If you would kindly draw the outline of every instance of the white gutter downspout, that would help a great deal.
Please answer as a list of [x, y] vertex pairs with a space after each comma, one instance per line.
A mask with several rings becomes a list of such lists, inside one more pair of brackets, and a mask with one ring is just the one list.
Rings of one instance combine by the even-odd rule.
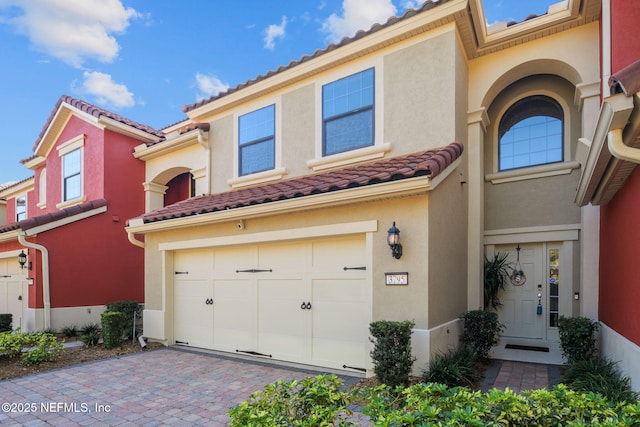
[[127, 235], [129, 242], [136, 246], [144, 249], [145, 247], [145, 242], [136, 239], [134, 233], [127, 231]]
[[51, 315], [50, 290], [49, 267], [49, 257], [47, 248], [41, 245], [29, 242], [26, 241], [26, 236], [23, 232], [18, 234], [18, 241], [22, 246], [40, 251], [42, 256], [41, 260], [42, 262], [42, 272], [43, 294], [44, 316], [44, 329], [49, 329], [51, 326]]
[[640, 149], [631, 147], [625, 144], [623, 140], [623, 129], [613, 129], [608, 134], [608, 148], [611, 154], [618, 159], [638, 164], [640, 161]]

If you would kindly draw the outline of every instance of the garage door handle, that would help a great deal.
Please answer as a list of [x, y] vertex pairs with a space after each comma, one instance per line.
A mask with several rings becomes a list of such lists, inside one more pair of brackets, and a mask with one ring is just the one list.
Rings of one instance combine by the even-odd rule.
[[190, 274], [186, 271], [174, 271], [176, 272], [173, 274], [178, 275]]
[[213, 305], [213, 299], [211, 298], [209, 298], [205, 300], [205, 304], [208, 305]]
[[303, 302], [301, 305], [301, 309], [311, 309], [312, 307], [311, 303], [309, 302]]

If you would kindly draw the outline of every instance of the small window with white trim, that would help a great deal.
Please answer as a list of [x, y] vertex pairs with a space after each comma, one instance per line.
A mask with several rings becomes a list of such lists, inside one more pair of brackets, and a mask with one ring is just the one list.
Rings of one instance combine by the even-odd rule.
[[26, 219], [27, 217], [27, 203], [25, 194], [20, 196], [16, 197], [15, 202], [16, 200], [16, 221], [20, 221]]
[[80, 198], [82, 195], [82, 149], [78, 148], [66, 154], [62, 157], [63, 201], [64, 202]]
[[370, 68], [327, 84], [322, 87], [322, 155], [326, 156], [374, 145], [374, 69]]
[[238, 120], [238, 144], [239, 164], [238, 175], [243, 176], [268, 170], [274, 169], [275, 165], [275, 105], [273, 104], [240, 116]]
[[543, 95], [535, 95], [521, 99], [509, 107], [500, 121], [498, 137], [498, 171], [505, 171], [553, 163], [559, 163], [564, 161], [564, 120], [563, 109], [557, 101], [550, 97]]

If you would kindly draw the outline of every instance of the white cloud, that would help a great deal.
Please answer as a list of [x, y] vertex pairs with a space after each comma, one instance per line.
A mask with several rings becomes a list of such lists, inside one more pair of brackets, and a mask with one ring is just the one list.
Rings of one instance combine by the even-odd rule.
[[133, 107], [135, 103], [133, 94], [127, 88], [124, 84], [114, 82], [111, 75], [94, 71], [85, 71], [83, 74], [83, 81], [80, 87], [75, 89], [83, 94], [87, 94], [96, 98], [98, 104], [118, 109], [128, 107]]
[[199, 91], [197, 95], [197, 100], [205, 99], [209, 97], [213, 96], [225, 91], [229, 88], [228, 84], [222, 82], [217, 76], [211, 75], [205, 75], [197, 73], [195, 77], [197, 87]]
[[129, 25], [131, 20], [141, 16], [133, 9], [124, 7], [120, 0], [0, 0], [0, 6], [13, 6], [20, 9], [23, 13], [6, 19], [21, 33], [27, 36], [35, 49], [57, 58], [75, 67], [81, 67], [85, 59], [92, 58], [102, 62], [109, 62], [117, 58], [120, 46], [113, 35], [123, 33]]
[[285, 34], [285, 30], [287, 22], [287, 17], [283, 15], [282, 20], [280, 25], [274, 24], [270, 25], [265, 31], [264, 44], [265, 49], [274, 50], [275, 46], [274, 39], [280, 39], [284, 38]]
[[346, 36], [352, 36], [359, 30], [368, 30], [375, 23], [385, 23], [387, 19], [396, 14], [396, 9], [391, 0], [343, 0], [342, 11], [342, 15], [332, 14], [323, 24], [322, 30], [327, 33], [329, 41], [336, 42]]
[[405, 9], [417, 9], [421, 7], [425, 1], [421, 0], [406, 0], [402, 3], [402, 7]]

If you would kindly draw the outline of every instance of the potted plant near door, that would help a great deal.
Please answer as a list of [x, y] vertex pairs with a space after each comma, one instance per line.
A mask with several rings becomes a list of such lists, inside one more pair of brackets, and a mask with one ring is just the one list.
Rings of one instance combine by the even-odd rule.
[[490, 307], [495, 310], [502, 306], [498, 296], [500, 289], [505, 289], [505, 284], [509, 277], [509, 271], [510, 263], [507, 261], [508, 253], [502, 252], [496, 252], [491, 260], [485, 256], [484, 271], [484, 309], [486, 310]]

